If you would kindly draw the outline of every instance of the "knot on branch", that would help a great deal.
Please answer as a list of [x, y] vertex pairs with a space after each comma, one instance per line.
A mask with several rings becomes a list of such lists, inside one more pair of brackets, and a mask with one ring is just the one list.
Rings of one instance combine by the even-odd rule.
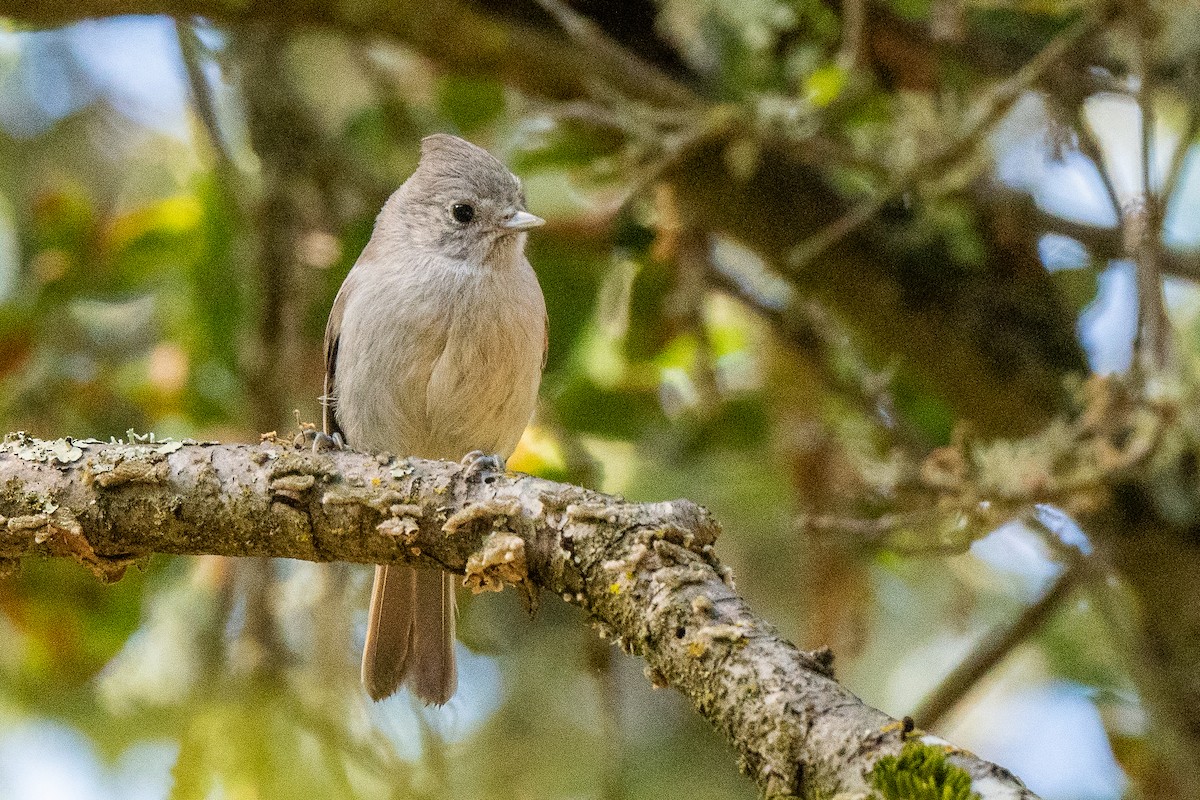
[[52, 556], [69, 557], [88, 568], [96, 578], [105, 583], [112, 583], [120, 580], [129, 564], [136, 560], [127, 556], [111, 557], [98, 554], [86, 536], [82, 526], [72, 513], [64, 509], [56, 509], [50, 512], [42, 512], [5, 518], [0, 515], [0, 524], [10, 536], [27, 536], [36, 545]]

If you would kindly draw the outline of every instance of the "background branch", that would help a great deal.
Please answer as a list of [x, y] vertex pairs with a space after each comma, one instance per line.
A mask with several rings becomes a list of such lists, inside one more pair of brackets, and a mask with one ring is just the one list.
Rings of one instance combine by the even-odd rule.
[[990, 632], [978, 646], [942, 680], [940, 684], [926, 697], [911, 715], [918, 725], [927, 728], [935, 728], [969, 691], [1019, 645], [1044, 628], [1047, 622], [1060, 608], [1078, 583], [1081, 569], [1072, 564], [1056, 579], [1040, 598], [1011, 622]]
[[[859, 208], [860, 220], [832, 179], [797, 153], [797, 143], [786, 136], [762, 136], [751, 123], [727, 124], [748, 116], [740, 105], [722, 106], [698, 88], [711, 121], [672, 153], [659, 178], [677, 191], [685, 224], [723, 234], [748, 245], [842, 321], [854, 320], [870, 353], [913, 369], [915, 385], [930, 391], [985, 433], [1021, 435], [1038, 428], [1064, 406], [1063, 375], [1086, 366], [1074, 335], [1073, 320], [1061, 305], [1032, 248], [993, 248], [986, 263], [964, 270], [944, 238], [914, 240], [907, 228], [878, 220], [871, 202]], [[625, 101], [678, 110], [681, 84], [664, 90], [660, 84], [573, 41], [536, 7], [533, 14], [488, 14], [471, 4], [449, 1], [436, 4], [366, 2], [349, 8], [292, 1], [276, 6], [230, 6], [205, 0], [160, 0], [132, 4], [127, 0], [91, 0], [68, 8], [45, 0], [11, 3], [0, 0], [0, 13], [25, 22], [47, 24], [132, 11], [203, 17], [217, 24], [243, 27], [259, 23], [280, 31], [306, 26], [392, 39], [455, 74], [492, 78], [531, 96], [548, 100], [593, 99], [598, 91]], [[973, 150], [976, 139], [1010, 103], [1064, 56], [1089, 40], [1098, 19], [1087, 15], [1052, 40], [1023, 67], [993, 87], [967, 121], [967, 131], [922, 166], [930, 170], [950, 169]], [[747, 171], [730, 167], [727, 148], [750, 137], [759, 156]], [[798, 246], [803, 250], [804, 269], [787, 267]], [[1012, 324], [1014, 306], [1037, 305]], [[827, 249], [822, 258], [812, 259], [813, 245]], [[836, 233], [836, 248], [820, 236]], [[835, 227], [839, 220], [852, 222], [844, 232]], [[912, 331], [912, 336], [895, 337], [896, 330]], [[914, 177], [936, 181], [933, 173]]]

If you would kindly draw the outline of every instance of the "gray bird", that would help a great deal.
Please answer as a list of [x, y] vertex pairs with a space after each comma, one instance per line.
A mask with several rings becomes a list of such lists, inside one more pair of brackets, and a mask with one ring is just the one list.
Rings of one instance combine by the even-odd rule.
[[[343, 282], [331, 309], [325, 337], [326, 363], [324, 429], [356, 449], [451, 461], [490, 453], [505, 461], [512, 453], [534, 411], [547, 345], [546, 311], [540, 285], [524, 253], [526, 231], [545, 222], [527, 211], [521, 183], [502, 163], [482, 149], [455, 136], [440, 134], [423, 138], [418, 168], [383, 206], [368, 244]], [[454, 587], [450, 574], [397, 566], [376, 566], [362, 666], [362, 681], [371, 698], [382, 700], [406, 682], [427, 703], [443, 704], [456, 692]]]

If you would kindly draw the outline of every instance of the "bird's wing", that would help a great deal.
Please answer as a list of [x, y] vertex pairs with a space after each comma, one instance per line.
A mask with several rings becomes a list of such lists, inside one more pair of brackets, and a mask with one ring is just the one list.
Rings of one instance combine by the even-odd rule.
[[325, 371], [323, 393], [321, 400], [323, 429], [327, 435], [344, 434], [337, 420], [336, 409], [336, 368], [339, 344], [344, 312], [349, 295], [353, 290], [354, 278], [353, 269], [343, 283], [333, 303], [328, 320], [324, 340]]

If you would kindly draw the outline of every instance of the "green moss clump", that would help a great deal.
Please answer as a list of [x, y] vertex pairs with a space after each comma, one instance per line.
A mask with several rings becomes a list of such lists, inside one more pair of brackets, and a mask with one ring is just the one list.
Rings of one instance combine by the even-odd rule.
[[971, 777], [966, 771], [948, 762], [944, 751], [941, 747], [910, 741], [904, 747], [900, 755], [883, 757], [875, 765], [869, 777], [870, 784], [875, 791], [872, 800], [980, 800], [980, 794], [971, 791]]

